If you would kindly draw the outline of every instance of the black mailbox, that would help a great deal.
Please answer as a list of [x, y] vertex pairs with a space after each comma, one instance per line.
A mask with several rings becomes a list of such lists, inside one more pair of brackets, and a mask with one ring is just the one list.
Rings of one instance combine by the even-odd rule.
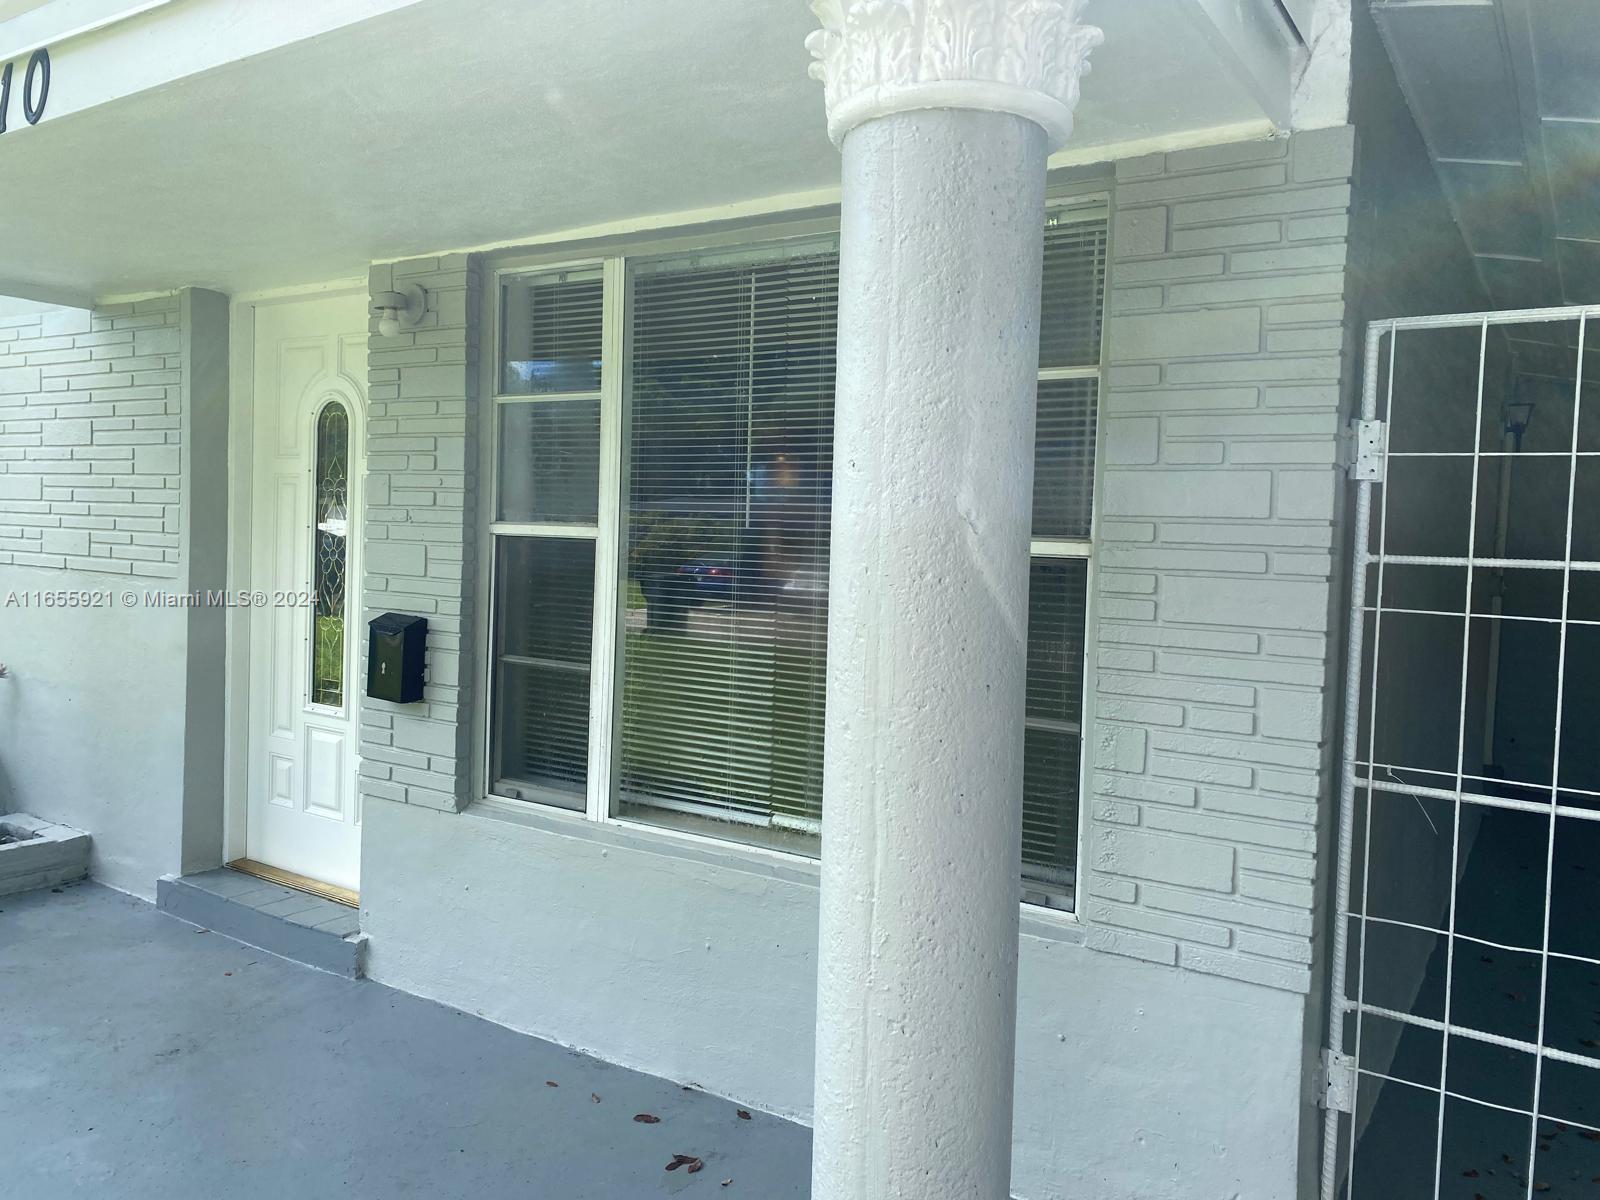
[[388, 612], [374, 618], [369, 623], [367, 697], [398, 703], [409, 703], [422, 700], [424, 691], [424, 671], [427, 618]]

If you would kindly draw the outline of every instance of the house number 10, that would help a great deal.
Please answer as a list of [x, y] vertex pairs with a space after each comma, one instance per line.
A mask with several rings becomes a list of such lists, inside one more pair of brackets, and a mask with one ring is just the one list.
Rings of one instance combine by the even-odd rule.
[[[44, 114], [50, 88], [50, 61], [47, 49], [41, 47], [33, 52], [28, 63], [21, 90], [23, 113], [28, 125], [36, 125]], [[8, 61], [0, 71], [0, 134], [6, 132], [14, 69], [14, 64]]]

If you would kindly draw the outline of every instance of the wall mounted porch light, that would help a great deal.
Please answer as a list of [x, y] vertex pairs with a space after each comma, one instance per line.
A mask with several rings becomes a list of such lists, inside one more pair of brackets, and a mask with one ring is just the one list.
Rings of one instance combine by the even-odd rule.
[[400, 290], [382, 292], [372, 295], [371, 311], [378, 319], [377, 331], [381, 336], [392, 337], [404, 330], [415, 328], [420, 322], [427, 310], [427, 294], [423, 288], [411, 283]]

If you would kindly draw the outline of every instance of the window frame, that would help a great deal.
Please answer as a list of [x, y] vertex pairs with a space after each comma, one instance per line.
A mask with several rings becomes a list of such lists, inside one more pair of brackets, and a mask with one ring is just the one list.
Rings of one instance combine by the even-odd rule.
[[[477, 461], [482, 484], [473, 507], [477, 529], [476, 611], [484, 622], [471, 633], [479, 659], [470, 699], [477, 724], [471, 793], [484, 810], [525, 819], [530, 812], [561, 827], [609, 826], [643, 838], [816, 869], [818, 857], [756, 842], [738, 841], [693, 829], [622, 815], [613, 792], [620, 747], [621, 706], [615, 702], [620, 675], [620, 547], [627, 451], [624, 374], [629, 352], [628, 320], [631, 259], [749, 247], [840, 232], [836, 207], [690, 231], [648, 231], [494, 255], [485, 266], [481, 309], [487, 336], [481, 339]], [[517, 799], [494, 792], [493, 769], [497, 539], [517, 536], [585, 538], [595, 541], [595, 603], [591, 636], [589, 760], [584, 809], [546, 802], [533, 793]], [[534, 395], [502, 393], [503, 287], [513, 279], [597, 267], [603, 276], [599, 498], [595, 523], [527, 523], [498, 521], [500, 412], [504, 405], [593, 396], [593, 392]], [[1102, 348], [1096, 366], [1038, 369], [1037, 380], [1090, 379], [1098, 381], [1090, 537], [1080, 540], [1030, 539], [1029, 558], [1078, 558], [1087, 562], [1081, 745], [1078, 790], [1078, 842], [1073, 910], [1022, 901], [1023, 914], [1061, 925], [1078, 925], [1085, 854], [1086, 783], [1089, 773], [1096, 655], [1096, 568], [1103, 461], [1104, 330], [1109, 303], [1112, 244], [1110, 192], [1101, 185], [1085, 191], [1081, 184], [1047, 191], [1047, 213], [1058, 220], [1103, 221], [1107, 224], [1107, 284], [1102, 293]]]
[[[474, 778], [476, 795], [517, 804], [537, 804], [542, 808], [596, 819], [595, 761], [597, 688], [600, 681], [603, 550], [602, 524], [606, 518], [607, 498], [616, 490], [607, 486], [608, 415], [615, 426], [617, 405], [608, 403], [608, 387], [615, 388], [620, 400], [620, 377], [611, 354], [619, 316], [613, 300], [613, 274], [622, 259], [599, 256], [560, 257], [524, 266], [499, 266], [489, 272], [486, 306], [493, 316], [485, 363], [487, 413], [480, 413], [480, 477], [488, 480], [480, 496], [479, 582], [486, 620], [481, 641], [483, 664], [477, 696], [483, 719]], [[500, 538], [521, 538], [590, 540], [595, 543], [594, 598], [591, 639], [588, 763], [582, 812], [558, 801], [553, 789], [532, 789], [520, 800], [494, 792], [494, 713], [497, 658], [498, 582], [496, 573]], [[531, 394], [502, 392], [503, 289], [510, 280], [598, 268], [602, 275], [601, 386], [598, 393], [601, 408], [599, 493], [596, 522], [512, 522], [499, 520], [501, 412], [507, 405], [548, 403], [595, 398], [595, 391]]]
[[[603, 239], [591, 244], [561, 246], [548, 252], [497, 257], [485, 272], [483, 310], [489, 335], [480, 342], [480, 394], [486, 400], [479, 415], [478, 476], [487, 482], [478, 495], [478, 606], [486, 621], [473, 641], [483, 660], [475, 678], [474, 708], [479, 715], [472, 794], [490, 807], [524, 809], [534, 805], [543, 815], [591, 824], [613, 825], [699, 846], [751, 852], [792, 863], [816, 865], [817, 857], [753, 842], [736, 841], [693, 829], [649, 822], [622, 814], [613, 786], [620, 750], [621, 706], [615, 702], [621, 663], [621, 543], [627, 447], [624, 376], [629, 354], [627, 321], [632, 260], [739, 249], [839, 233], [839, 218], [835, 212], [819, 217], [802, 214], [702, 234], [674, 233]], [[596, 543], [590, 679], [590, 720], [585, 807], [581, 810], [543, 798], [532, 788], [521, 800], [494, 792], [493, 765], [497, 539], [516, 536], [585, 538]], [[503, 328], [501, 301], [504, 284], [514, 279], [600, 267], [604, 284], [602, 300], [600, 462], [597, 518], [594, 523], [530, 523], [498, 521], [500, 410], [507, 404], [593, 397], [593, 391], [528, 396], [501, 391]]]
[[[1093, 470], [1089, 534], [1085, 539], [1038, 538], [1030, 535], [1028, 559], [1080, 560], [1085, 562], [1084, 660], [1081, 678], [1077, 796], [1077, 832], [1071, 909], [1027, 899], [1029, 889], [1024, 879], [1022, 907], [1033, 915], [1077, 923], [1085, 874], [1088, 808], [1086, 801], [1091, 770], [1095, 667], [1098, 655], [1097, 584], [1104, 441], [1104, 399], [1105, 331], [1109, 318], [1109, 301], [1113, 255], [1110, 193], [1102, 192], [1047, 194], [1046, 215], [1060, 223], [1088, 223], [1102, 220], [1106, 226], [1106, 281], [1101, 294], [1101, 340], [1094, 366], [1036, 368], [1036, 386], [1055, 381], [1094, 380], [1096, 387]], [[1025, 715], [1024, 730], [1031, 724]]]

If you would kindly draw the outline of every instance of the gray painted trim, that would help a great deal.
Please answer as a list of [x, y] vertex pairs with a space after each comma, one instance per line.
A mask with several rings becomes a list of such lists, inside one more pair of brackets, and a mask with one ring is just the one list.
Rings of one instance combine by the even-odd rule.
[[[157, 903], [162, 912], [287, 959], [349, 978], [363, 976], [366, 936], [358, 933], [347, 936], [327, 927], [329, 902], [230, 872], [220, 871], [189, 877], [164, 876], [158, 881]], [[215, 877], [233, 878], [247, 882], [234, 888]], [[293, 897], [303, 900], [305, 905], [296, 908]]]
[[[227, 583], [228, 517], [229, 302], [227, 296], [211, 291], [189, 288], [180, 294], [180, 354], [182, 419], [187, 429], [182, 440], [184, 551], [188, 591], [223, 590]], [[224, 788], [226, 729], [226, 607], [193, 604], [187, 611], [183, 785], [180, 864], [185, 874], [223, 864]]]

